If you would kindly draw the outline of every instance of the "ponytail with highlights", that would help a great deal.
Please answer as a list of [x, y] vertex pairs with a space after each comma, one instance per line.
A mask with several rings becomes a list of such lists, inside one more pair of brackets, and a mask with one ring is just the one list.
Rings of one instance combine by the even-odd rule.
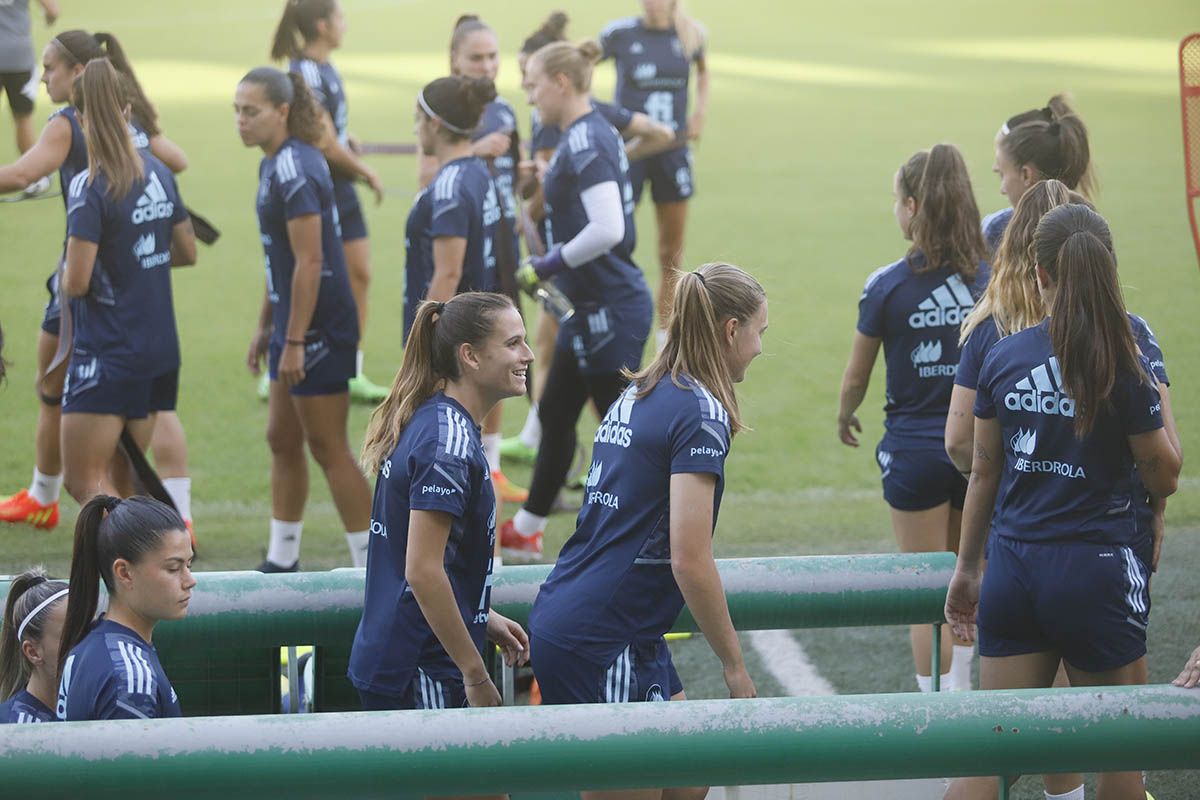
[[1074, 428], [1077, 437], [1082, 438], [1092, 431], [1100, 415], [1111, 407], [1111, 395], [1120, 375], [1136, 375], [1143, 383], [1150, 380], [1141, 364], [1121, 291], [1109, 227], [1100, 215], [1083, 205], [1071, 204], [1053, 209], [1042, 218], [1037, 227], [1035, 241], [1036, 260], [1056, 286], [1050, 312], [1049, 332], [1053, 351], [1059, 360], [1064, 388], [1075, 402]]
[[99, 173], [107, 178], [109, 195], [115, 200], [123, 199], [144, 176], [143, 164], [129, 133], [128, 123], [124, 115], [126, 92], [120, 75], [107, 58], [98, 58], [88, 63], [73, 89], [73, 105], [86, 116], [85, 137], [88, 155], [89, 185]]
[[926, 262], [914, 271], [921, 272], [950, 266], [968, 282], [974, 280], [979, 262], [985, 260], [988, 252], [981, 228], [980, 218], [965, 161], [956, 147], [949, 144], [939, 144], [927, 151], [921, 151], [910, 158], [899, 170], [899, 185], [904, 197], [916, 199], [916, 210], [911, 223], [912, 248], [909, 257], [921, 252]]
[[695, 59], [704, 49], [707, 36], [706, 31], [702, 25], [685, 11], [683, 0], [674, 0], [673, 24], [677, 35], [689, 60]]
[[732, 379], [725, 356], [723, 333], [726, 322], [732, 318], [746, 324], [756, 314], [766, 297], [765, 291], [759, 282], [743, 270], [731, 264], [717, 262], [703, 265], [692, 272], [681, 272], [676, 286], [665, 344], [652, 363], [637, 373], [626, 371], [625, 375], [637, 388], [637, 398], [646, 397], [665, 375], [670, 375], [675, 385], [681, 386], [681, 375], [701, 383], [721, 403], [729, 416], [731, 435], [747, 429], [742, 422]]
[[30, 666], [22, 652], [23, 640], [41, 641], [44, 633], [44, 622], [49, 610], [67, 598], [62, 598], [41, 609], [31, 619], [30, 614], [43, 603], [68, 586], [65, 582], [48, 579], [43, 568], [29, 569], [12, 579], [4, 611], [3, 626], [0, 630], [0, 703], [8, 699], [27, 684], [31, 673]]
[[1026, 112], [1009, 120], [998, 145], [1017, 168], [1028, 165], [1036, 169], [1044, 178], [1060, 180], [1071, 189], [1078, 189], [1086, 198], [1094, 197], [1097, 188], [1095, 175], [1090, 159], [1090, 150], [1086, 125], [1073, 109], [1065, 95], [1060, 94], [1051, 98], [1046, 107], [1036, 112]]
[[507, 296], [492, 293], [468, 292], [457, 295], [445, 303], [427, 300], [420, 304], [405, 346], [401, 365], [387, 398], [372, 412], [360, 457], [361, 466], [369, 474], [374, 474], [395, 448], [403, 431], [418, 408], [448, 382], [460, 379], [459, 346], [465, 343], [480, 347], [493, 332], [495, 315], [514, 306]]
[[258, 67], [247, 73], [239, 82], [254, 84], [262, 87], [266, 98], [275, 108], [288, 104], [287, 129], [289, 135], [316, 147], [325, 135], [323, 112], [300, 74], [292, 72], [286, 73], [274, 67]]
[[274, 35], [270, 53], [271, 58], [275, 61], [301, 57], [304, 45], [317, 38], [319, 34], [318, 25], [320, 21], [329, 19], [336, 7], [336, 0], [286, 0], [283, 13]]

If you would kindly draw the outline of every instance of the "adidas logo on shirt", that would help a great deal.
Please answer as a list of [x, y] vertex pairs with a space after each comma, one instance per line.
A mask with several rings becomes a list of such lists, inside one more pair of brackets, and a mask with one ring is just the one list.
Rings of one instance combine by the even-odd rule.
[[1036, 431], [1021, 429], [1010, 439], [1010, 444], [1014, 452], [1019, 454], [1030, 455], [1034, 453], [1037, 438]]
[[911, 328], [916, 329], [950, 326], [958, 326], [974, 306], [974, 299], [958, 274], [949, 277], [944, 283], [933, 290], [930, 296], [918, 305], [918, 310], [910, 315], [908, 319]]
[[160, 219], [169, 218], [174, 214], [174, 204], [169, 199], [164, 187], [155, 173], [151, 172], [146, 187], [138, 200], [131, 218], [134, 224], [142, 224]]
[[608, 492], [595, 491], [595, 487], [599, 485], [603, 471], [603, 462], [592, 462], [585, 484], [588, 504], [599, 504], [619, 511], [619, 496]]
[[636, 66], [633, 73], [634, 80], [639, 82], [653, 80], [657, 75], [657, 65], [653, 63], [643, 63]]
[[152, 231], [139, 237], [135, 242], [132, 249], [133, 254], [138, 260], [143, 269], [149, 269], [168, 264], [170, 260], [170, 252], [164, 252], [160, 253], [156, 252], [156, 237]]
[[911, 353], [910, 358], [920, 378], [955, 376], [957, 369], [957, 364], [939, 364], [943, 351], [942, 341], [935, 340], [920, 343]]
[[603, 469], [603, 462], [593, 462], [588, 473], [585, 484], [586, 488], [591, 489], [599, 484]]
[[1073, 479], [1086, 478], [1085, 470], [1081, 467], [1064, 462], [1052, 460], [1035, 460], [1031, 458], [1035, 452], [1037, 444], [1037, 434], [1035, 430], [1021, 428], [1010, 438], [1009, 443], [1014, 453], [1017, 457], [1013, 466], [1017, 472], [1050, 474]]
[[1012, 411], [1020, 410], [1050, 415], [1060, 415], [1064, 417], [1073, 418], [1075, 414], [1075, 401], [1061, 391], [1062, 381], [1058, 358], [1051, 356], [1046, 364], [1039, 365], [1032, 370], [1030, 376], [1022, 379], [1016, 383], [1015, 390], [1005, 395], [1004, 402], [1006, 408]]
[[623, 448], [629, 448], [632, 438], [632, 429], [628, 427], [635, 399], [636, 388], [632, 386], [625, 390], [618, 400], [608, 410], [594, 438], [594, 444], [610, 444]]

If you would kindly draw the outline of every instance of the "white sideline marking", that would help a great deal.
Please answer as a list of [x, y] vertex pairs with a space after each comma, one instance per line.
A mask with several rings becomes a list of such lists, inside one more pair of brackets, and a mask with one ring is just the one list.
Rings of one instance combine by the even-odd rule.
[[766, 669], [779, 684], [787, 696], [826, 696], [838, 694], [833, 686], [822, 677], [792, 633], [785, 630], [755, 630], [747, 633], [751, 645], [760, 656]]

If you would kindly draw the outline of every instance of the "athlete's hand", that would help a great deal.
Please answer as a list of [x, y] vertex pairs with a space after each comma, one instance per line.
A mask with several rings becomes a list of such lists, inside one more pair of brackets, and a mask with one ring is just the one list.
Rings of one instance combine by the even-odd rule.
[[360, 156], [362, 155], [362, 147], [360, 139], [353, 134], [347, 133], [347, 148], [354, 154]]
[[469, 707], [497, 707], [503, 704], [502, 698], [493, 681], [489, 677], [481, 683], [468, 687], [464, 681], [467, 703]]
[[529, 642], [527, 632], [517, 623], [499, 614], [493, 610], [489, 615], [486, 633], [487, 639], [497, 645], [501, 652], [505, 664], [511, 667], [521, 666], [529, 662]]
[[278, 366], [278, 380], [282, 382], [285, 387], [290, 388], [301, 382], [305, 378], [304, 362], [305, 348], [300, 345], [287, 344], [284, 348]]
[[511, 131], [497, 131], [480, 138], [472, 144], [472, 154], [482, 158], [496, 158], [508, 152], [512, 143]]
[[545, 175], [549, 167], [549, 162], [546, 158], [536, 157], [534, 159], [535, 174], [539, 183], [544, 183]]
[[980, 593], [981, 575], [978, 570], [957, 568], [950, 583], [944, 610], [945, 617], [956, 637], [969, 643], [975, 641], [975, 619]]
[[267, 329], [259, 329], [252, 338], [246, 358], [246, 365], [251, 374], [257, 376], [261, 374], [263, 364], [267, 354], [271, 331]]
[[848, 418], [838, 418], [838, 432], [839, 438], [843, 444], [853, 447], [857, 447], [861, 444], [855, 433], [862, 434], [862, 426], [855, 414], [851, 414]]
[[528, 159], [519, 161], [516, 168], [517, 172], [517, 179], [519, 184], [525, 184], [538, 179], [538, 166], [536, 160], [532, 159]]
[[528, 294], [532, 294], [536, 289], [540, 281], [535, 268], [527, 259], [518, 269], [515, 275], [515, 278], [519, 289]]
[[45, 22], [47, 26], [52, 26], [57, 21], [60, 11], [57, 0], [42, 0]]
[[690, 141], [695, 140], [699, 140], [702, 134], [705, 123], [705, 115], [701, 112], [697, 111], [691, 115], [687, 122], [687, 139]]
[[1180, 674], [1173, 682], [1174, 686], [1179, 686], [1185, 688], [1193, 688], [1200, 684], [1200, 647], [1197, 647], [1188, 658], [1183, 670]]
[[729, 691], [730, 699], [744, 699], [755, 698], [757, 694], [756, 688], [743, 664], [732, 669], [725, 669], [724, 678]]
[[379, 175], [372, 169], [367, 167], [363, 179], [368, 185], [375, 196], [376, 204], [379, 205], [383, 202], [385, 190], [384, 185]]

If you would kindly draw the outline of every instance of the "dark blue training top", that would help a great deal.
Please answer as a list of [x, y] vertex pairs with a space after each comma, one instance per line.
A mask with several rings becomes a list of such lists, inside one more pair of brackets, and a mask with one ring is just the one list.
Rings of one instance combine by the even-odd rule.
[[134, 631], [102, 617], [95, 622], [81, 641], [70, 651], [61, 677], [56, 715], [58, 719], [68, 721], [180, 717], [181, 709], [177, 696], [161, 666], [155, 649]]
[[923, 266], [923, 255], [917, 254], [876, 270], [867, 280], [859, 302], [858, 331], [868, 337], [882, 338], [886, 364], [886, 449], [943, 449], [945, 422], [959, 357], [958, 338], [960, 326], [985, 287], [989, 273], [986, 265], [980, 264], [974, 281], [969, 284], [949, 266], [921, 272], [914, 270]]
[[334, 199], [332, 179], [325, 157], [314, 147], [289, 136], [274, 156], [264, 156], [260, 164], [256, 207], [266, 262], [267, 296], [272, 306], [272, 344], [281, 349], [286, 338], [295, 265], [295, 257], [288, 235], [288, 222], [299, 217], [317, 214], [322, 219], [322, 259], [320, 284], [316, 303], [306, 336], [309, 341], [323, 340], [338, 348], [356, 347], [359, 337], [357, 309], [351, 291], [341, 242], [337, 208]]
[[518, 135], [515, 110], [509, 102], [499, 97], [485, 105], [481, 120], [470, 138], [473, 142], [493, 133], [500, 132], [508, 133], [512, 136], [510, 148], [507, 152], [491, 160], [491, 172], [502, 203], [505, 216], [512, 221], [516, 218], [516, 203], [514, 188], [516, 166], [520, 159], [520, 147]]
[[547, 249], [569, 242], [584, 229], [588, 221], [580, 194], [595, 185], [616, 181], [623, 199], [626, 232], [623, 241], [605, 253], [588, 262], [567, 269], [556, 277], [556, 285], [578, 307], [585, 304], [616, 305], [639, 301], [649, 292], [641, 272], [632, 259], [636, 238], [632, 189], [628, 176], [628, 163], [620, 136], [598, 111], [593, 110], [573, 123], [561, 139], [549, 164], [544, 181], [547, 241]]
[[990, 252], [994, 255], [1003, 237], [1005, 231], [1012, 217], [1014, 210], [1011, 206], [991, 213], [984, 217], [981, 224], [986, 244]]
[[496, 231], [502, 212], [495, 183], [482, 159], [471, 156], [451, 161], [441, 167], [431, 183], [418, 194], [406, 224], [406, 272], [404, 318], [404, 337], [410, 331], [420, 302], [426, 299], [435, 270], [433, 247], [435, 238], [466, 238], [466, 250], [456, 294], [469, 291], [497, 291], [499, 287], [494, 250]]
[[703, 48], [689, 57], [674, 29], [648, 29], [640, 17], [628, 17], [609, 24], [599, 36], [603, 59], [614, 58], [617, 75], [615, 102], [624, 108], [645, 113], [651, 118], [676, 130], [686, 126], [688, 118], [688, 91], [691, 63], [703, 59]]
[[55, 713], [24, 688], [14, 694], [6, 701], [0, 704], [0, 724], [29, 724], [55, 721]]
[[[557, 126], [541, 124], [540, 117], [535, 106], [531, 111], [531, 139], [533, 152], [556, 149], [561, 138], [561, 131]], [[597, 111], [616, 129], [618, 133], [622, 133], [632, 123], [633, 112], [615, 105], [590, 98], [591, 106]]]
[[445, 512], [453, 518], [443, 563], [462, 617], [477, 648], [482, 651], [489, 614], [496, 511], [495, 496], [478, 430], [464, 406], [439, 392], [420, 406], [401, 434], [398, 445], [380, 468], [373, 501], [363, 615], [355, 636], [348, 673], [356, 688], [394, 697], [407, 687], [418, 667], [435, 680], [461, 680], [461, 674], [429, 626], [405, 577], [410, 510]]
[[1100, 414], [1091, 433], [1080, 441], [1074, 434], [1075, 401], [1064, 392], [1059, 364], [1051, 348], [1047, 321], [998, 341], [989, 353], [980, 372], [975, 405], [976, 417], [999, 420], [1007, 458], [991, 527], [997, 535], [1028, 541], [1069, 540], [1128, 546], [1137, 543], [1135, 516], [1135, 471], [1127, 437], [1163, 427], [1159, 394], [1145, 358], [1141, 359], [1145, 375], [1120, 374], [1109, 397], [1111, 408]]
[[551, 573], [539, 591], [530, 618], [530, 631], [601, 666], [610, 663], [627, 643], [661, 637], [672, 627], [685, 602], [671, 571], [670, 518], [670, 477], [676, 473], [710, 473], [716, 476], [713, 512], [714, 530], [724, 487], [724, 464], [731, 440], [728, 413], [709, 391], [691, 379], [683, 378], [684, 388], [675, 385], [668, 374], [643, 399], [636, 398], [636, 386], [630, 386], [608, 410], [595, 436], [583, 507], [579, 515], [576, 531], [564, 546]]
[[[348, 104], [343, 82], [336, 68], [330, 62], [320, 63], [308, 58], [290, 60], [289, 71], [298, 73], [302, 76], [319, 105], [327, 111], [332, 119], [338, 141], [345, 147], [349, 147], [348, 126]], [[335, 197], [342, 213], [347, 214], [358, 205], [358, 198], [354, 188], [354, 177], [339, 173], [332, 173]]]
[[107, 176], [87, 171], [79, 172], [68, 186], [68, 236], [99, 245], [87, 296], [70, 300], [75, 327], [74, 350], [100, 360], [108, 377], [116, 379], [147, 379], [179, 369], [180, 357], [172, 295], [170, 271], [172, 234], [175, 225], [189, 219], [171, 171], [149, 152], [141, 150], [144, 178], [136, 182], [126, 196], [115, 201], [109, 192]]

